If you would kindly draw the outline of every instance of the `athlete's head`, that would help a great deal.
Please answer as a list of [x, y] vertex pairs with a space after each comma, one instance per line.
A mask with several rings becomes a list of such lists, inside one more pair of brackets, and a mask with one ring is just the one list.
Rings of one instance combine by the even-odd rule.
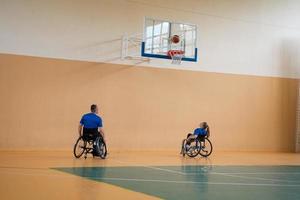
[[199, 124], [200, 128], [204, 128], [204, 129], [208, 127], [208, 126], [207, 122], [202, 122]]
[[90, 108], [91, 112], [94, 113], [98, 113], [98, 108], [96, 104], [92, 104]]

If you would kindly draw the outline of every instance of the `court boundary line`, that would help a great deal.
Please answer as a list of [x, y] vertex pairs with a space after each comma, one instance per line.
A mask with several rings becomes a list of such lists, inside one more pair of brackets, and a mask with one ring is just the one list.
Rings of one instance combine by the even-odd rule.
[[[142, 167], [157, 170], [163, 171], [176, 174], [183, 175], [192, 175], [205, 174], [209, 174], [225, 176], [230, 177], [243, 179], [247, 179], [265, 181], [282, 182], [298, 182], [300, 181], [291, 180], [287, 180], [271, 179], [259, 177], [258, 177], [240, 176], [229, 173], [217, 172], [208, 172], [192, 173], [188, 173], [182, 172], [175, 170], [166, 169], [158, 167], [142, 165], [139, 165], [139, 167]], [[129, 164], [129, 162], [122, 161], [114, 159], [113, 160], [118, 162], [120, 163], [124, 163]], [[241, 173], [240, 171], [239, 173]]]
[[23, 173], [7, 173], [10, 174], [17, 174], [27, 176], [44, 176], [53, 177], [58, 178], [56, 177], [63, 178], [73, 178], [71, 177], [83, 178], [96, 181], [98, 180], [117, 181], [126, 181], [145, 182], [149, 182], [166, 183], [187, 184], [197, 184], [218, 185], [222, 185], [243, 186], [257, 186], [278, 187], [300, 187], [300, 184], [284, 184], [264, 183], [250, 183], [230, 182], [215, 182], [195, 181], [175, 181], [171, 180], [151, 179], [134, 179], [128, 178], [108, 177], [100, 177], [82, 176], [68, 172], [57, 170], [59, 169], [53, 169], [58, 172], [62, 172], [62, 174], [53, 174]]
[[[169, 180], [151, 179], [138, 179], [120, 178], [113, 178], [108, 177], [104, 178], [91, 178], [89, 179], [96, 180], [109, 180], [124, 181], [128, 181], [147, 182], [151, 182], [170, 183], [189, 184], [200, 184], [219, 185], [226, 185], [245, 186], [259, 186], [284, 187], [300, 187], [300, 184], [298, 185], [293, 184], [295, 185], [290, 184], [286, 185], [280, 184], [273, 184], [255, 183], [247, 183], [231, 182], [233, 183], [227, 182], [211, 182], [185, 181], [175, 181]], [[90, 177], [86, 177], [84, 178], [88, 178]]]
[[[183, 172], [178, 171], [174, 170], [165, 169], [157, 167], [144, 165], [140, 165], [136, 166], [130, 166], [133, 167], [142, 167], [155, 170], [162, 171], [163, 171], [176, 174], [185, 175], [185, 173]], [[129, 162], [122, 161], [114, 159], [111, 160], [113, 160], [120, 163], [129, 164]]]
[[[142, 167], [154, 170], [156, 170], [171, 173], [179, 175], [183, 175], [187, 176], [191, 175], [208, 174], [224, 176], [236, 178], [245, 179], [257, 180], [264, 181], [283, 182], [291, 183], [292, 182], [297, 183], [300, 181], [290, 180], [285, 180], [273, 179], [258, 177], [242, 176], [236, 174], [258, 174], [262, 175], [269, 174], [300, 174], [300, 173], [294, 172], [282, 172], [284, 173], [278, 172], [270, 172], [265, 172], [267, 173], [259, 172], [260, 173], [236, 172], [231, 173], [223, 172], [217, 172], [201, 171], [194, 173], [185, 172], [174, 170], [161, 168], [156, 166], [139, 165], [137, 166], [129, 166], [132, 167]], [[1, 166], [0, 167], [0, 168], [5, 169], [20, 169], [37, 170], [41, 170], [54, 169], [52, 168], [36, 168], [30, 167], [32, 168], [21, 167]], [[126, 164], [130, 164], [130, 162], [123, 161], [115, 159], [112, 159], [113, 161]], [[95, 179], [92, 177], [86, 177], [90, 179]], [[43, 174], [46, 175], [48, 174]], [[145, 179], [140, 179], [143, 180]]]
[[[68, 172], [59, 170], [59, 168], [50, 168], [51, 170], [49, 172], [53, 170], [60, 172], [62, 172], [62, 174], [37, 173], [30, 173], [6, 172], [0, 171], [0, 173], [20, 175], [29, 176], [44, 176], [53, 177], [53, 176], [61, 178], [70, 178], [74, 176], [80, 178], [85, 178], [91, 180], [111, 180], [130, 181], [151, 182], [169, 183], [188, 184], [198, 184], [219, 185], [231, 185], [252, 186], [268, 186], [289, 187], [300, 187], [300, 184], [286, 184], [266, 183], [254, 183], [226, 182], [216, 182], [186, 181], [174, 181], [170, 180], [150, 179], [133, 179], [129, 178], [113, 177], [98, 177], [86, 176], [82, 176]], [[296, 181], [290, 180], [292, 181], [286, 180], [281, 180], [279, 181], [286, 182], [298, 182]], [[231, 175], [225, 174], [218, 174], [216, 175], [222, 175], [229, 176]], [[265, 180], [268, 181], [278, 181], [276, 180]], [[242, 178], [244, 179], [246, 177], [239, 177], [237, 178]]]
[[228, 173], [223, 173], [213, 172], [209, 174], [213, 174], [225, 176], [236, 178], [245, 179], [257, 180], [266, 181], [281, 182], [297, 182], [299, 183], [300, 181], [290, 180], [286, 180], [272, 179], [259, 177], [255, 177], [243, 176], [235, 175]]

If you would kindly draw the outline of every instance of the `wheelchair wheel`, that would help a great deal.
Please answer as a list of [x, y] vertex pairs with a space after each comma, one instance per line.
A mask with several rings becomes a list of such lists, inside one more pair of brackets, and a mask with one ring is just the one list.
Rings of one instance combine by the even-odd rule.
[[200, 150], [199, 154], [204, 157], [208, 157], [212, 152], [213, 148], [211, 141], [207, 138], [205, 138], [203, 142], [202, 140], [200, 143]]
[[199, 154], [200, 148], [200, 144], [198, 140], [196, 138], [195, 140], [191, 142], [189, 147], [188, 148], [187, 150], [186, 148], [186, 154], [190, 157], [195, 157]]
[[107, 151], [106, 144], [103, 142], [102, 141], [99, 147], [100, 151], [100, 154], [99, 154], [102, 159], [105, 159], [107, 155]]
[[73, 152], [75, 157], [78, 158], [80, 158], [83, 154], [86, 148], [86, 141], [83, 140], [82, 136], [80, 136], [77, 140], [74, 146]]
[[97, 154], [100, 158], [105, 159], [107, 155], [107, 148], [105, 143], [101, 137], [98, 137], [96, 140], [96, 145], [95, 149], [96, 148], [95, 150], [97, 151]]
[[186, 153], [186, 148], [185, 150], [187, 140], [185, 138], [182, 143], [180, 155], [181, 153], [184, 158]]

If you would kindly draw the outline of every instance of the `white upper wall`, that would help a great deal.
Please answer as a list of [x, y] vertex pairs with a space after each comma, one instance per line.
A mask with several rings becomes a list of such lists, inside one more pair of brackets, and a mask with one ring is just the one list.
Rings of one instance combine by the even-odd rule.
[[153, 59], [148, 63], [142, 63], [138, 65], [148, 66], [228, 73], [286, 77], [300, 77], [300, 0], [294, 0], [162, 0], [58, 0], [0, 0], [0, 53], [5, 53], [80, 60], [133, 64], [140, 62], [136, 61], [121, 60], [121, 38], [125, 33], [129, 34], [142, 33], [143, 29], [144, 17], [149, 17], [196, 24], [198, 28], [198, 63], [184, 62], [179, 66], [171, 65], [169, 60]]

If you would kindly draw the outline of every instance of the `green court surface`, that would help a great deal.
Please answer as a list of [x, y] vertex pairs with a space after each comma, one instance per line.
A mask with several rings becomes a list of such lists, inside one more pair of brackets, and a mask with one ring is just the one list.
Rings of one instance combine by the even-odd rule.
[[54, 168], [57, 170], [79, 176], [90, 180], [102, 182], [128, 189], [134, 191], [143, 193], [164, 199], [232, 199], [255, 200], [253, 199], [274, 200], [279, 199], [300, 200], [300, 166], [196, 166], [192, 166], [150, 166], [128, 167], [91, 167], [69, 168]]

